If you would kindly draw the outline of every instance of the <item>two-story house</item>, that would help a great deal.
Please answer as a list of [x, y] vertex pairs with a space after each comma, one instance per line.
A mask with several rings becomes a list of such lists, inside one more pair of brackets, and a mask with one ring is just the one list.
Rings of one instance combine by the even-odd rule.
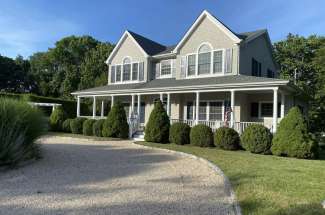
[[108, 68], [108, 84], [105, 86], [88, 89], [72, 93], [78, 100], [77, 116], [81, 116], [80, 111], [80, 98], [87, 97], [93, 98], [93, 118], [97, 118], [96, 113], [96, 103], [101, 100], [102, 104], [101, 118], [103, 115], [103, 109], [108, 105], [113, 105], [115, 100], [119, 100], [124, 103], [129, 120], [131, 135], [145, 126], [156, 99], [162, 100], [172, 123], [178, 121], [187, 123], [192, 126], [201, 122], [215, 129], [226, 124], [241, 132], [251, 123], [262, 123], [276, 133], [276, 124], [287, 112], [290, 107], [298, 105], [305, 109], [307, 107], [302, 99], [298, 90], [286, 80], [278, 79], [278, 67], [272, 55], [272, 45], [267, 30], [260, 30], [242, 33], [235, 33], [207, 11], [203, 11], [183, 37], [176, 45], [170, 46], [163, 45], [130, 31], [126, 31], [122, 36], [106, 61]]

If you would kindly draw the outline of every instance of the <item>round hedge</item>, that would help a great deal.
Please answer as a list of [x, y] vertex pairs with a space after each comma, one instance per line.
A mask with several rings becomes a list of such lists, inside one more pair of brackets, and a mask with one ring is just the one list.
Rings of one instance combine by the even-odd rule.
[[213, 134], [211, 128], [205, 125], [201, 124], [200, 124], [191, 128], [190, 135], [190, 144], [193, 145], [203, 147], [210, 147], [214, 146], [213, 141]]
[[96, 136], [100, 137], [104, 136], [102, 134], [103, 125], [105, 121], [105, 119], [100, 119], [96, 121], [93, 125], [93, 135]]
[[272, 135], [269, 129], [262, 125], [258, 124], [255, 124], [251, 125], [246, 128], [241, 136], [241, 142], [242, 146], [244, 149], [253, 153], [266, 154], [270, 153], [270, 150], [272, 142]]
[[108, 116], [103, 125], [102, 135], [105, 137], [128, 138], [129, 134], [129, 126], [127, 120], [126, 114], [123, 106], [121, 102], [117, 101], [113, 106], [108, 115]]
[[271, 150], [274, 155], [282, 156], [286, 156], [300, 158], [318, 158], [318, 145], [316, 141], [311, 136], [308, 131], [307, 125], [298, 107], [292, 107], [288, 113], [280, 122], [278, 129], [274, 137], [272, 144]]
[[64, 132], [71, 133], [71, 126], [70, 126], [72, 119], [68, 118], [70, 119], [67, 119], [63, 122], [62, 127], [62, 131]]
[[169, 135], [169, 141], [176, 144], [181, 145], [189, 144], [190, 142], [190, 130], [191, 130], [190, 126], [185, 123], [175, 123], [171, 125]]
[[214, 142], [216, 146], [222, 149], [229, 150], [236, 150], [240, 149], [240, 139], [239, 135], [233, 128], [225, 127], [221, 127], [215, 131]]
[[66, 114], [61, 106], [57, 107], [56, 107], [54, 111], [51, 113], [49, 121], [51, 130], [54, 131], [62, 131], [62, 125], [64, 121], [66, 118]]
[[83, 135], [90, 136], [94, 135], [93, 134], [93, 124], [97, 121], [94, 119], [88, 119], [84, 121], [83, 124]]
[[71, 132], [74, 134], [82, 134], [83, 132], [83, 122], [88, 119], [80, 117], [79, 117], [74, 119], [70, 122], [70, 123]]
[[165, 109], [163, 106], [162, 102], [159, 100], [155, 102], [154, 107], [150, 115], [148, 123], [146, 125], [145, 135], [144, 137], [145, 141], [149, 142], [164, 143], [168, 143], [169, 141], [169, 137], [170, 121]]

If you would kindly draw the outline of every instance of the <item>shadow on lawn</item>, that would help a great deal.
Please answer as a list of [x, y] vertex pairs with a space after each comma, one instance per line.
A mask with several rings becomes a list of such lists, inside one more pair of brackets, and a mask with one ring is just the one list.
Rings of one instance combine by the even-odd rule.
[[325, 208], [324, 210], [321, 206], [321, 203], [317, 204], [309, 204], [293, 205], [285, 209], [282, 209], [270, 214], [271, 215], [325, 215]]

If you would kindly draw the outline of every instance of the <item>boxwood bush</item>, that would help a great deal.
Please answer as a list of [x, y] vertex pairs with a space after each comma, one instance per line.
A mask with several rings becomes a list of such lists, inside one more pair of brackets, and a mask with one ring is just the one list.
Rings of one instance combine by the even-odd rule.
[[93, 135], [96, 136], [100, 137], [104, 136], [102, 134], [103, 125], [105, 121], [105, 119], [100, 119], [96, 121], [93, 125]]
[[190, 135], [190, 144], [193, 145], [203, 147], [212, 147], [214, 146], [213, 141], [213, 135], [212, 131], [210, 127], [202, 124], [200, 124], [191, 128]]
[[181, 145], [189, 144], [190, 142], [190, 126], [185, 123], [175, 123], [171, 125], [169, 135], [169, 141], [176, 144]]
[[300, 158], [317, 158], [318, 154], [318, 145], [311, 136], [308, 132], [307, 125], [298, 107], [292, 107], [289, 112], [281, 121], [278, 128], [273, 140], [273, 144], [271, 150], [274, 155], [282, 156], [286, 156]]
[[97, 121], [94, 119], [88, 119], [84, 121], [83, 124], [83, 135], [90, 136], [94, 135], [93, 134], [93, 124]]
[[68, 118], [70, 119], [67, 119], [63, 122], [62, 127], [62, 131], [67, 133], [71, 133], [71, 126], [70, 126], [72, 119]]
[[37, 109], [32, 107], [27, 103], [22, 101], [4, 98], [0, 98], [0, 165], [14, 165], [18, 163], [27, 159], [36, 158], [40, 157], [40, 151], [38, 146], [34, 141], [47, 129], [46, 121], [43, 116], [42, 112]]
[[169, 135], [170, 123], [169, 118], [163, 106], [162, 102], [159, 100], [155, 102], [154, 107], [154, 108], [151, 113], [147, 125], [146, 123], [145, 135], [144, 137], [145, 141], [149, 142], [164, 143], [168, 143], [169, 141]]
[[68, 117], [61, 106], [58, 107], [57, 106], [50, 116], [49, 120], [50, 128], [53, 131], [62, 131], [62, 125], [65, 120]]
[[238, 133], [232, 128], [225, 127], [221, 127], [215, 131], [214, 142], [216, 146], [222, 149], [229, 150], [236, 150], [240, 149], [240, 138]]
[[251, 125], [246, 128], [241, 136], [241, 142], [242, 146], [244, 149], [253, 153], [269, 154], [272, 142], [272, 135], [269, 129], [262, 125], [258, 124], [255, 124]]
[[102, 135], [105, 137], [128, 138], [129, 134], [129, 127], [127, 121], [126, 114], [123, 106], [121, 102], [117, 101], [113, 106], [111, 110], [108, 115], [108, 116], [103, 125]]
[[71, 132], [74, 134], [82, 134], [83, 132], [83, 122], [88, 119], [80, 117], [79, 117], [74, 119], [70, 122], [70, 123]]

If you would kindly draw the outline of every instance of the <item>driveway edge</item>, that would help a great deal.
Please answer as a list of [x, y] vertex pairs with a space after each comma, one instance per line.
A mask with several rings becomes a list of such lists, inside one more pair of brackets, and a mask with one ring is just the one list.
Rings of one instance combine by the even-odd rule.
[[160, 150], [166, 152], [176, 154], [182, 156], [191, 158], [199, 161], [206, 164], [213, 170], [218, 174], [222, 176], [224, 181], [225, 187], [225, 188], [230, 195], [230, 199], [232, 202], [235, 212], [235, 214], [240, 215], [242, 215], [240, 207], [234, 192], [231, 185], [230, 181], [228, 178], [218, 166], [208, 160], [204, 158], [199, 157], [195, 155], [183, 152], [176, 151], [167, 149], [154, 147], [137, 144], [136, 142], [132, 142], [132, 144], [137, 146], [140, 147], [148, 149]]

